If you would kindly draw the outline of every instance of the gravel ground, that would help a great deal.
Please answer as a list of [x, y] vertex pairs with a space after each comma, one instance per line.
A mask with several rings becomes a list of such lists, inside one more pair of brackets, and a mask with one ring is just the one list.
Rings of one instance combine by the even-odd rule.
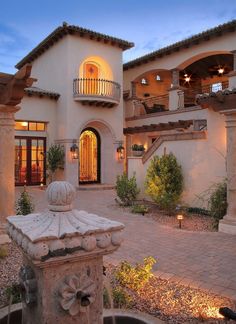
[[0, 259], [0, 307], [2, 307], [9, 303], [8, 302], [6, 294], [6, 288], [14, 284], [18, 283], [18, 275], [20, 268], [22, 264], [22, 254], [21, 252], [14, 243], [12, 243], [7, 246], [8, 252], [8, 256], [3, 259]]
[[[212, 231], [216, 231], [216, 230], [213, 226], [212, 218], [210, 216], [206, 216], [198, 214], [186, 214], [185, 216], [184, 214], [184, 219], [182, 222], [182, 229], [192, 231], [208, 231], [206, 232]], [[146, 204], [149, 208], [149, 212], [143, 217], [150, 217], [155, 220], [159, 223], [163, 225], [166, 225], [174, 228], [178, 228], [179, 224], [174, 214], [170, 216], [165, 214], [164, 212], [160, 211], [156, 205], [148, 202], [144, 202], [140, 204]]]
[[[220, 307], [228, 307], [236, 311], [236, 304], [229, 299], [188, 287], [174, 283], [170, 281], [152, 277], [149, 281], [143, 288], [136, 292], [123, 287], [122, 289], [132, 298], [128, 301], [130, 308], [138, 310], [156, 317], [162, 320], [166, 323], [171, 324], [193, 323], [193, 324], [202, 322], [210, 324], [235, 323], [235, 321], [227, 321], [220, 315], [218, 311]], [[112, 272], [117, 269], [110, 265], [109, 264], [106, 268], [108, 277], [113, 278]], [[110, 279], [113, 283], [113, 287], [119, 287], [119, 285], [114, 279]]]

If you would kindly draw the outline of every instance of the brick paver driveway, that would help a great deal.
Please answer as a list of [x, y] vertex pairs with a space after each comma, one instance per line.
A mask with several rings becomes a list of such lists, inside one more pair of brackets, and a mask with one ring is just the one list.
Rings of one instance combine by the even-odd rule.
[[[220, 233], [198, 232], [191, 232], [172, 228], [159, 224], [153, 220], [143, 216], [130, 213], [114, 204], [115, 194], [113, 190], [78, 191], [76, 200], [74, 204], [76, 208], [85, 210], [115, 220], [125, 223], [124, 241], [120, 249], [110, 256], [105, 257], [105, 261], [116, 263], [125, 259], [132, 262], [137, 262], [142, 261], [145, 256], [153, 256], [158, 261], [154, 268], [157, 276], [181, 282], [184, 284], [215, 292], [232, 298], [236, 300], [236, 236]], [[44, 191], [37, 189], [31, 189], [30, 191], [34, 198], [34, 201], [37, 211], [41, 210], [46, 207], [47, 203], [44, 197]]]

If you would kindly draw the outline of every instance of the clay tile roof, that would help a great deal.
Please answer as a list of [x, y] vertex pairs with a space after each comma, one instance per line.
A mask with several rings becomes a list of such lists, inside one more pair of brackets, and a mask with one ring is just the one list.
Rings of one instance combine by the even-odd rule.
[[25, 93], [29, 95], [29, 96], [36, 95], [40, 96], [41, 97], [45, 96], [50, 98], [53, 99], [57, 100], [60, 96], [60, 94], [52, 91], [44, 90], [40, 88], [36, 87], [28, 87], [24, 89]]
[[217, 26], [200, 33], [192, 36], [183, 40], [150, 53], [126, 63], [123, 66], [123, 70], [127, 70], [136, 66], [143, 64], [161, 57], [165, 55], [168, 55], [174, 52], [178, 51], [183, 48], [187, 48], [191, 46], [199, 44], [200, 42], [207, 41], [211, 38], [220, 36], [224, 33], [230, 32], [234, 32], [236, 28], [236, 19], [231, 21]]
[[115, 37], [110, 36], [77, 26], [71, 25], [66, 24], [68, 23], [63, 23], [63, 25], [57, 28], [50, 34], [40, 43], [27, 55], [19, 62], [14, 66], [19, 69], [25, 64], [33, 61], [44, 52], [52, 46], [63, 37], [69, 34], [72, 35], [72, 34], [77, 35], [81, 37], [86, 37], [92, 39], [96, 41], [101, 41], [105, 43], [120, 47], [124, 50], [128, 49], [134, 46], [134, 43], [129, 42]]

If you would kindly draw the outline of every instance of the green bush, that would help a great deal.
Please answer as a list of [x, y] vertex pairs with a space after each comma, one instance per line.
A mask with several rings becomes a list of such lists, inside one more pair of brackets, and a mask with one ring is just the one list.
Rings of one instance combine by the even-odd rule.
[[16, 214], [19, 215], [26, 215], [31, 214], [34, 210], [34, 204], [33, 206], [31, 197], [28, 192], [24, 189], [16, 203]]
[[117, 195], [124, 206], [128, 206], [132, 205], [140, 191], [137, 186], [135, 175], [129, 179], [126, 173], [122, 174], [124, 175], [119, 175], [117, 176], [116, 185], [116, 189]]
[[116, 279], [121, 285], [134, 290], [134, 291], [138, 291], [139, 290], [149, 281], [152, 276], [153, 278], [152, 270], [153, 266], [156, 262], [156, 260], [152, 257], [146, 257], [148, 258], [144, 258], [144, 260], [143, 264], [137, 264], [133, 267], [129, 262], [125, 261], [121, 262], [121, 264], [118, 268], [115, 273], [115, 277]]
[[[132, 305], [132, 298], [122, 287], [118, 286], [114, 288], [112, 288], [112, 294], [113, 306], [116, 308], [130, 308]], [[103, 291], [103, 304], [104, 308], [111, 308], [110, 298], [108, 292], [106, 288], [104, 288]]]
[[147, 210], [149, 210], [147, 206], [143, 205], [134, 205], [131, 210], [132, 213], [139, 213], [143, 215], [149, 211]]
[[226, 180], [222, 182], [215, 185], [215, 188], [211, 194], [209, 201], [209, 206], [210, 214], [213, 218], [214, 220], [214, 224], [212, 224], [216, 227], [218, 226], [219, 220], [223, 218], [227, 211], [227, 187]]
[[8, 255], [8, 250], [6, 246], [0, 246], [0, 259], [3, 259], [7, 257]]
[[64, 166], [64, 157], [65, 155], [63, 146], [56, 144], [52, 145], [51, 145], [47, 152], [47, 169], [49, 170], [49, 174], [50, 182], [54, 181], [53, 180], [53, 177], [57, 169], [62, 169]]
[[137, 144], [133, 144], [132, 146], [132, 150], [135, 151], [145, 151], [145, 149], [144, 145], [140, 144], [141, 145]]
[[171, 153], [161, 156], [163, 157], [156, 156], [152, 159], [148, 168], [145, 183], [146, 192], [152, 199], [155, 202], [163, 209], [172, 214], [174, 210], [180, 199], [183, 189], [183, 178], [181, 166], [179, 165], [175, 156]]
[[12, 304], [15, 304], [21, 302], [21, 292], [20, 285], [18, 284], [13, 284], [13, 285], [6, 288], [5, 292], [8, 299], [9, 301], [11, 297], [12, 295]]

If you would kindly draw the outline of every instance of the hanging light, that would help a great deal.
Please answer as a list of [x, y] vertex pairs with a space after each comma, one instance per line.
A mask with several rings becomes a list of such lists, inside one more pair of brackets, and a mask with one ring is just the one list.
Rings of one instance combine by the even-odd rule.
[[191, 79], [189, 75], [188, 77], [188, 74], [184, 74], [185, 80], [185, 82], [190, 82], [190, 78]]
[[70, 150], [72, 159], [78, 159], [79, 155], [79, 149], [76, 143], [75, 143], [71, 146]]
[[224, 68], [219, 68], [218, 71], [218, 73], [222, 75], [224, 72]]
[[28, 122], [24, 121], [22, 123], [21, 121], [21, 125], [24, 127], [27, 127], [28, 126]]
[[123, 143], [120, 143], [117, 149], [118, 160], [123, 160], [125, 156], [124, 157], [124, 152], [125, 150], [122, 144]]

